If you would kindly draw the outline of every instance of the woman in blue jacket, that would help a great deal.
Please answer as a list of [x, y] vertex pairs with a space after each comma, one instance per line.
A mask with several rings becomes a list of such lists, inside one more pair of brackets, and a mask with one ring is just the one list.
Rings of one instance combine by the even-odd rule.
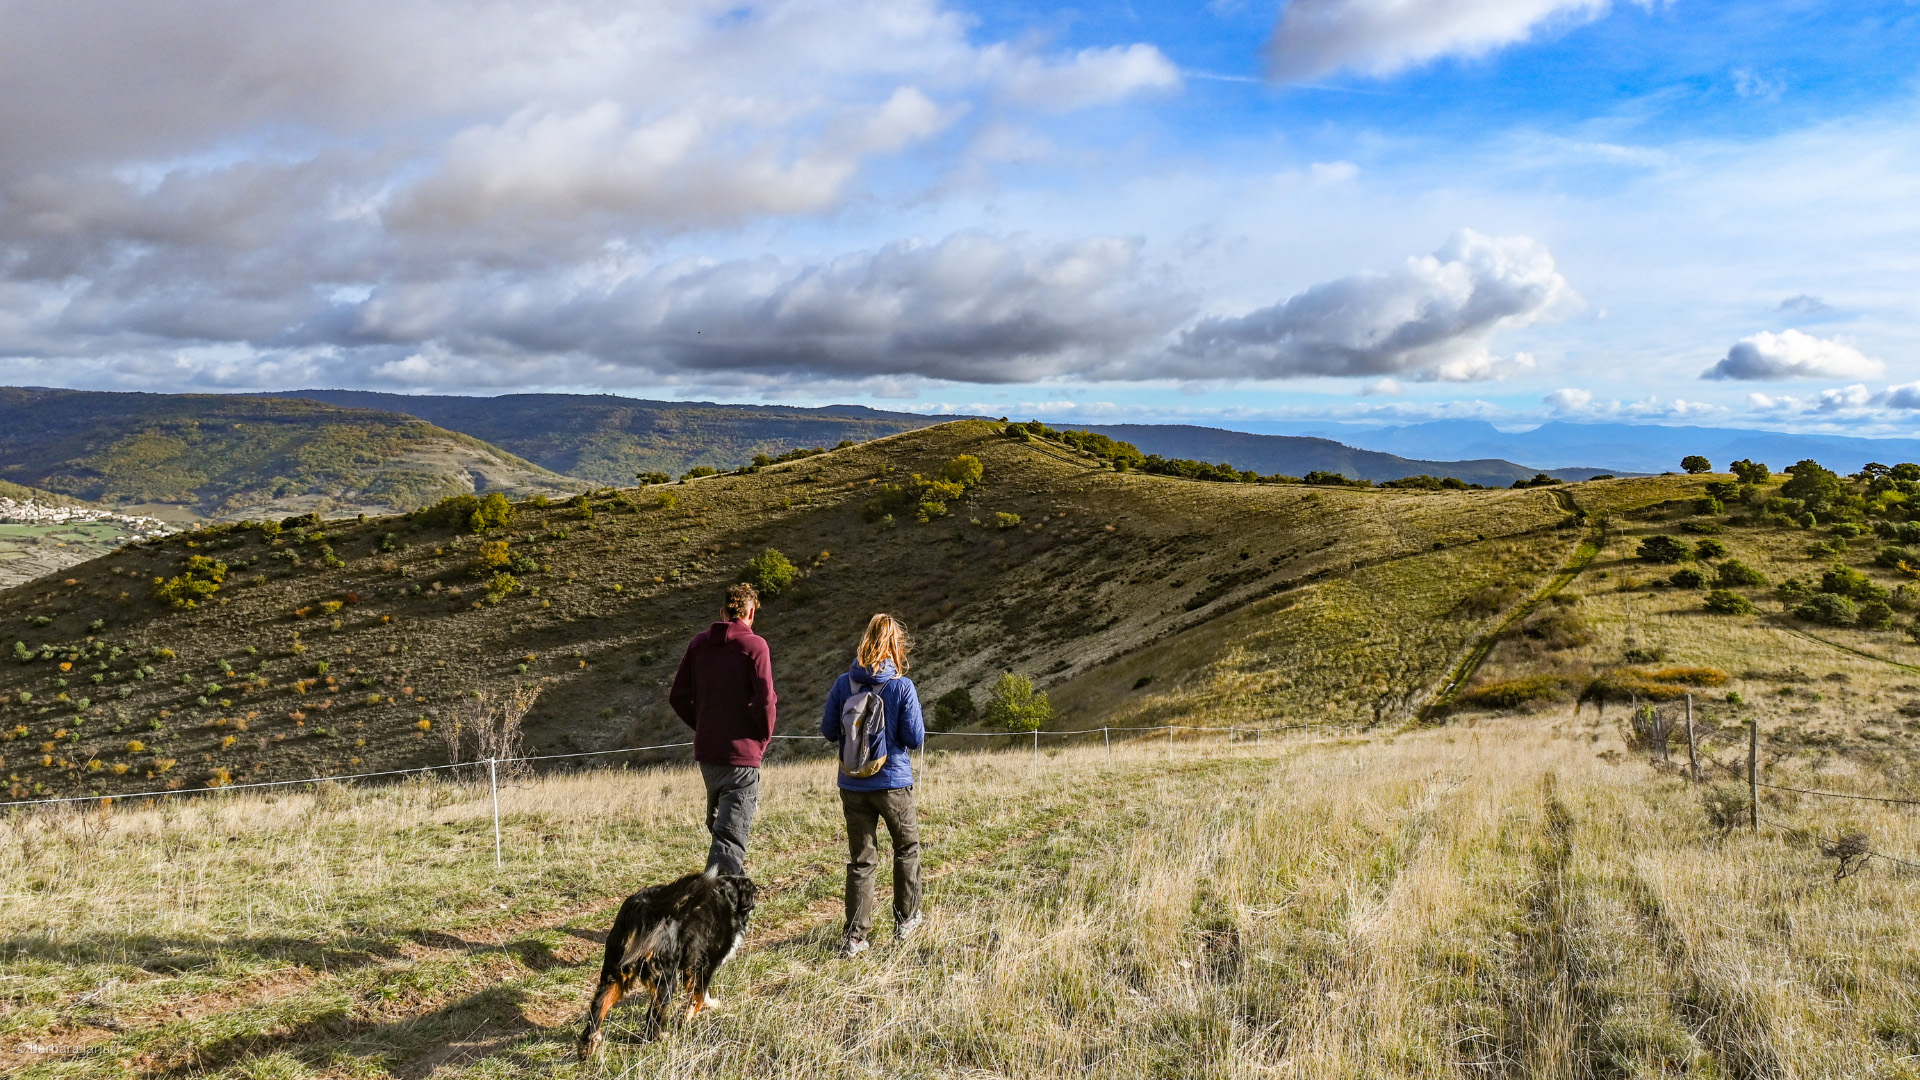
[[[923, 746], [925, 732], [917, 690], [905, 675], [911, 643], [901, 623], [885, 613], [872, 616], [857, 650], [855, 664], [834, 683], [826, 701], [821, 726], [822, 735], [842, 748], [839, 786], [850, 850], [845, 889], [845, 930], [840, 953], [851, 958], [867, 950], [872, 923], [878, 823], [884, 820], [892, 843], [894, 874], [893, 910], [896, 941], [907, 939], [921, 923], [920, 845], [912, 795], [914, 782], [909, 752]], [[883, 745], [876, 747], [886, 758], [870, 776], [851, 775], [843, 763], [863, 755], [845, 753], [843, 716], [851, 700], [856, 713], [874, 703], [857, 699], [862, 694], [872, 694], [884, 708]]]

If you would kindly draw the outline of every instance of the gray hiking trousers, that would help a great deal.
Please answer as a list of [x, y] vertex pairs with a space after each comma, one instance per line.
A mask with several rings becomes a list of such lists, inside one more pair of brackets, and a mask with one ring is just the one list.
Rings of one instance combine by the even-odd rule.
[[878, 860], [878, 825], [884, 819], [891, 840], [894, 873], [892, 905], [896, 926], [918, 913], [921, 905], [920, 843], [911, 787], [877, 791], [839, 790], [848, 834], [850, 859], [846, 868], [845, 901], [846, 937], [865, 941], [871, 931], [874, 917], [874, 884]]
[[700, 763], [707, 796], [707, 824], [711, 839], [707, 867], [722, 873], [743, 874], [745, 850], [759, 795], [760, 773], [759, 768]]

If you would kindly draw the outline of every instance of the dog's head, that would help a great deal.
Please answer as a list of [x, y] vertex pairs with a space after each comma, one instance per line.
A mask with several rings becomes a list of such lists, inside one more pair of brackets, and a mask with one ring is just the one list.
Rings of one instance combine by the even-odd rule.
[[750, 915], [756, 904], [757, 888], [754, 882], [746, 875], [721, 874], [717, 877], [716, 887], [722, 895], [727, 897], [738, 919], [744, 924]]

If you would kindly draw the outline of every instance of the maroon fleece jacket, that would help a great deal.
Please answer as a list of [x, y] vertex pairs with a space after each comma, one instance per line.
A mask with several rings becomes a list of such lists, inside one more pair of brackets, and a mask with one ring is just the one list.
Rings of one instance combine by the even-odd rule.
[[680, 664], [669, 693], [669, 705], [694, 732], [694, 755], [697, 762], [717, 765], [759, 767], [776, 725], [776, 700], [768, 644], [737, 620], [716, 622], [691, 640]]

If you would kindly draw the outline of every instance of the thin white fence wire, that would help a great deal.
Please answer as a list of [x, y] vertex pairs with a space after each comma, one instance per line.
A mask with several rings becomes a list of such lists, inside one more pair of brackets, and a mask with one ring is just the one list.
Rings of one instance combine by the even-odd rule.
[[[528, 763], [648, 752], [692, 747], [691, 740], [669, 743], [595, 751], [502, 758], [393, 770], [221, 785], [217, 787], [163, 789], [125, 793], [48, 798], [0, 802], [0, 810], [25, 807], [219, 793], [335, 782], [346, 782], [459, 769], [473, 769], [483, 764], [489, 766], [490, 784], [497, 794], [497, 765], [502, 764]], [[1031, 737], [1036, 762], [1040, 735], [1066, 737], [1102, 733], [1111, 759], [1111, 735], [1116, 732], [1142, 732], [1167, 731], [1170, 740], [1174, 731], [1222, 732], [1229, 729], [1184, 725], [1162, 725], [1146, 727], [1109, 727], [1050, 731], [964, 732], [925, 732], [927, 737]], [[1353, 725], [1337, 722], [1280, 725], [1263, 730], [1270, 732]], [[814, 742], [826, 741], [819, 735], [774, 734], [771, 739]]]

